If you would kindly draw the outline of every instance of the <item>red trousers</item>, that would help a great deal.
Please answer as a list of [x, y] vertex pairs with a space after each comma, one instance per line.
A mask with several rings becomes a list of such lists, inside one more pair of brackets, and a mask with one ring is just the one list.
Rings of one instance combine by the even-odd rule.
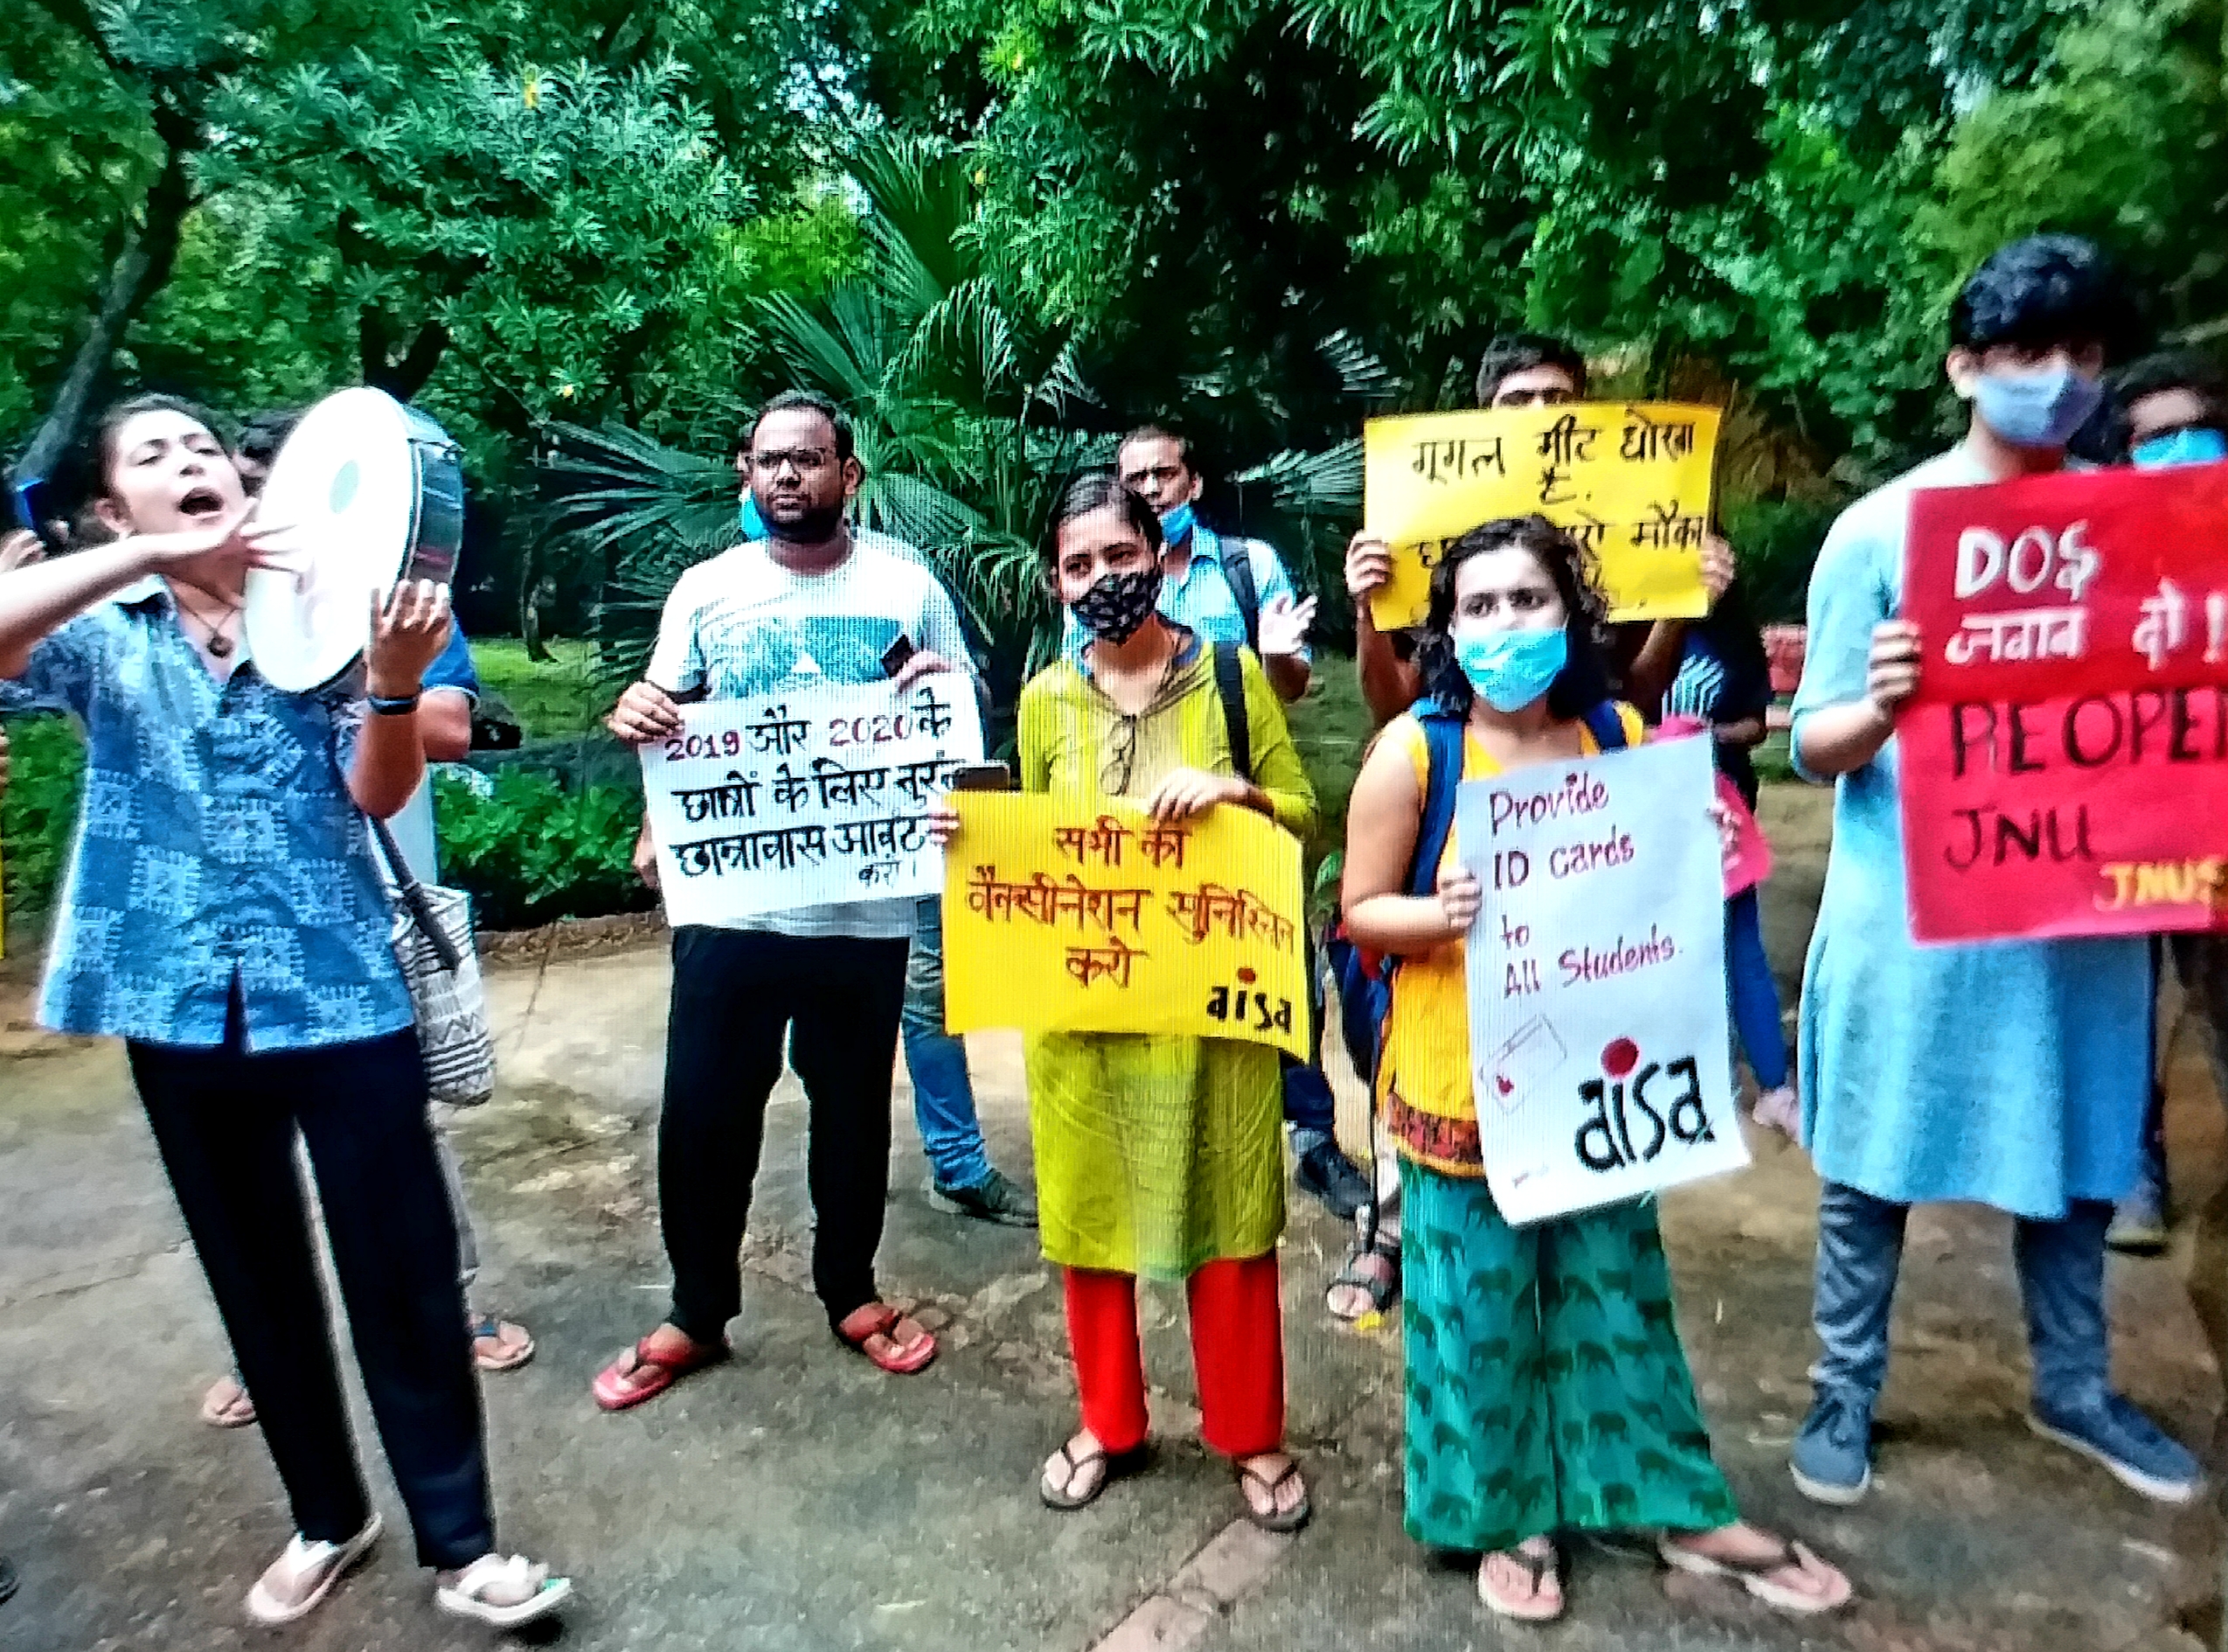
[[[1203, 1266], [1186, 1281], [1194, 1361], [1203, 1418], [1201, 1437], [1212, 1451], [1239, 1459], [1278, 1451], [1284, 1442], [1285, 1395], [1277, 1257], [1273, 1253], [1244, 1260], [1219, 1260]], [[1134, 1275], [1068, 1268], [1064, 1270], [1065, 1308], [1080, 1396], [1083, 1426], [1111, 1453], [1125, 1452], [1144, 1442], [1149, 1421]]]

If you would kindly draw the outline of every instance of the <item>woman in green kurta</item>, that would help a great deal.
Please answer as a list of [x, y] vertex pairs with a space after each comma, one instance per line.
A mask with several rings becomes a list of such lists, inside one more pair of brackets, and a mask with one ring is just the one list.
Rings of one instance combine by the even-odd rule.
[[[1276, 1250], [1284, 1221], [1281, 1067], [1276, 1050], [1263, 1045], [1181, 1036], [1048, 1033], [1029, 1038], [1026, 1053], [1045, 1255], [1061, 1267], [1085, 1426], [1047, 1461], [1038, 1489], [1046, 1504], [1066, 1510], [1093, 1502], [1111, 1478], [1141, 1465], [1148, 1424], [1135, 1294], [1137, 1275], [1186, 1281], [1205, 1443], [1236, 1461], [1249, 1517], [1272, 1531], [1296, 1530], [1310, 1512], [1298, 1468], [1283, 1451], [1284, 1399]], [[1297, 834], [1313, 823], [1315, 803], [1277, 701], [1253, 656], [1239, 655], [1252, 775], [1237, 774], [1211, 649], [1157, 613], [1162, 536], [1154, 511], [1112, 475], [1093, 475], [1072, 487], [1055, 523], [1050, 579], [1092, 640], [1028, 684], [1019, 701], [1018, 746], [1024, 789], [1083, 799], [1129, 798], [1162, 821], [1191, 820], [1218, 808], [1252, 809]]]

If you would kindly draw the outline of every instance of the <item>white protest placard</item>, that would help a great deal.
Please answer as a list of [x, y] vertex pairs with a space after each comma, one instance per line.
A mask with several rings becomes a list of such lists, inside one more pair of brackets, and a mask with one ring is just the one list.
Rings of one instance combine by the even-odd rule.
[[1610, 1204], [1744, 1166], [1749, 1156], [1736, 1117], [1727, 1017], [1722, 859], [1710, 741], [1685, 738], [1582, 760], [1529, 767], [1459, 788], [1456, 828], [1461, 861], [1480, 878], [1484, 903], [1467, 941], [1472, 1065], [1483, 1157], [1495, 1200], [1509, 1222], [1520, 1225]]
[[956, 767], [981, 760], [982, 732], [971, 677], [951, 672], [926, 677], [901, 692], [888, 684], [783, 689], [766, 695], [684, 706], [680, 733], [642, 747], [646, 798], [668, 920], [671, 925], [716, 924], [802, 907], [936, 895], [942, 888], [942, 857], [928, 835], [925, 817]]

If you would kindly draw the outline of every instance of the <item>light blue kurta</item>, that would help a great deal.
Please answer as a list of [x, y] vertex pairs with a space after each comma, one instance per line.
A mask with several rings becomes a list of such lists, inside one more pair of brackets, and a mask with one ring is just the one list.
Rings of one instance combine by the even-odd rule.
[[[2115, 939], [1919, 947], [1911, 937], [1898, 791], [1898, 743], [1891, 739], [1869, 765], [1838, 780], [1829, 865], [1802, 987], [1799, 1066], [1807, 1135], [1820, 1176], [1891, 1202], [1968, 1200], [2044, 1219], [2064, 1216], [2069, 1199], [2117, 1199], [2132, 1185], [2149, 1079], [2152, 986], [2147, 941]], [[1796, 752], [1809, 714], [1864, 696], [1871, 630], [1898, 607], [1909, 495], [1915, 488], [1975, 485], [1988, 479], [1961, 448], [1928, 462], [1852, 505], [1829, 532], [1809, 585], [1808, 656], [1793, 711]]]

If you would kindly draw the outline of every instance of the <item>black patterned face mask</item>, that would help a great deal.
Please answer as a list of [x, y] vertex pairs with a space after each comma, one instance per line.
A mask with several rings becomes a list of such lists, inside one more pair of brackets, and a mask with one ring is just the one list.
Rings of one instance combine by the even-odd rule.
[[1156, 563], [1128, 573], [1110, 573], [1101, 577], [1071, 605], [1078, 622], [1094, 635], [1116, 645], [1128, 641], [1155, 613], [1163, 582], [1162, 570]]

